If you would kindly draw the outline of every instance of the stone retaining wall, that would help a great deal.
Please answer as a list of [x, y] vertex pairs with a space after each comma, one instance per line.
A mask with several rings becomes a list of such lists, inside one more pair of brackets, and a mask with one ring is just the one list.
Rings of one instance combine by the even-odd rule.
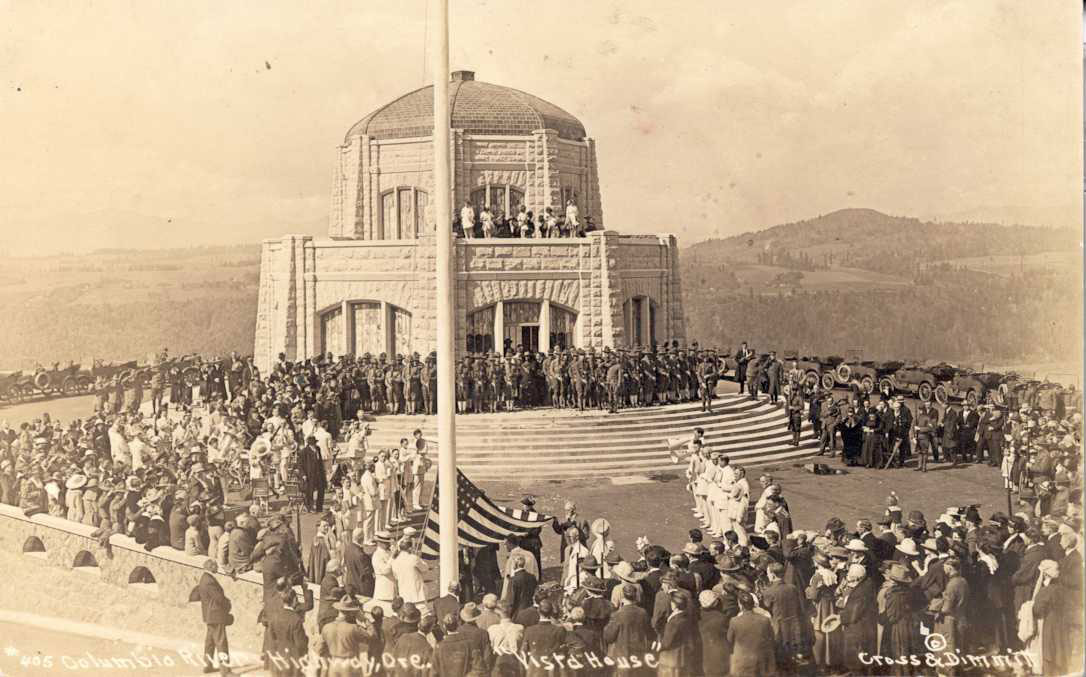
[[[202, 576], [204, 557], [192, 557], [166, 546], [148, 552], [130, 537], [114, 534], [110, 539], [112, 558], [91, 535], [95, 528], [47, 515], [26, 516], [17, 508], [0, 504], [0, 563], [9, 574], [0, 589], [0, 605], [6, 608], [100, 624], [174, 639], [194, 641], [201, 648], [205, 631], [199, 603], [188, 603], [190, 592]], [[262, 584], [259, 572], [247, 572], [234, 580], [225, 575], [215, 575], [232, 603], [235, 622], [227, 631], [232, 651], [260, 653], [264, 627], [256, 622], [262, 605]], [[316, 613], [311, 611], [306, 618], [307, 633], [312, 637], [316, 634]]]

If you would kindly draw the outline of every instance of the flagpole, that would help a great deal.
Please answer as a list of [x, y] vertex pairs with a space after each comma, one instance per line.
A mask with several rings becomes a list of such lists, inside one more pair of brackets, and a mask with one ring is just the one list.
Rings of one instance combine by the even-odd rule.
[[451, 227], [450, 124], [449, 97], [449, 0], [432, 0], [433, 18], [432, 74], [434, 81], [434, 123], [433, 138], [435, 199], [434, 210], [436, 233], [436, 277], [438, 453], [439, 520], [440, 542], [439, 557], [440, 585], [439, 596], [447, 592], [449, 585], [458, 581], [458, 524], [456, 470], [454, 360], [455, 329], [452, 231]]

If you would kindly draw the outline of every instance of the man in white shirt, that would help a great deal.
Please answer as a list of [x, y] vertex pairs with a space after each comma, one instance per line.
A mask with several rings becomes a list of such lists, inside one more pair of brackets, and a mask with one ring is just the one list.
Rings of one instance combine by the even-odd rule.
[[413, 528], [409, 527], [404, 530], [404, 539], [401, 543], [399, 552], [392, 560], [391, 567], [398, 591], [405, 603], [411, 603], [420, 607], [426, 603], [426, 595], [424, 578], [429, 569], [428, 565], [419, 556], [414, 553], [410, 543], [411, 537], [417, 533]]
[[[496, 606], [500, 621], [487, 629], [493, 652], [499, 656], [514, 656], [519, 652], [522, 643], [524, 626], [514, 623], [511, 617], [513, 608], [509, 602], [503, 601]], [[575, 610], [583, 611], [578, 606]]]
[[369, 444], [368, 440], [371, 430], [368, 424], [354, 423], [348, 442], [348, 455], [353, 459], [360, 460], [364, 460], [368, 452]]
[[119, 417], [109, 430], [108, 437], [109, 435], [111, 457], [115, 461], [119, 460], [128, 463], [130, 459], [129, 445], [122, 427], [122, 422]]
[[366, 467], [360, 479], [363, 500], [362, 509], [362, 521], [361, 525], [366, 545], [372, 545], [377, 522], [377, 515], [376, 508], [378, 500], [378, 486], [374, 471], [374, 464], [370, 463]]
[[389, 549], [391, 542], [391, 535], [386, 531], [377, 531], [374, 537], [378, 545], [371, 558], [375, 579], [375, 583], [373, 599], [374, 604], [381, 606], [386, 615], [392, 615], [391, 603], [396, 596], [396, 580], [393, 573], [392, 565], [393, 559]]
[[131, 467], [133, 471], [137, 470], [143, 467], [143, 459], [147, 454], [146, 452], [149, 446], [145, 440], [145, 433], [141, 430], [129, 441], [128, 445], [130, 456]]
[[314, 435], [314, 432], [318, 424], [315, 411], [309, 410], [306, 420], [302, 423], [301, 428], [304, 438], [307, 438]]
[[461, 223], [465, 239], [474, 239], [475, 212], [470, 202], [465, 202], [460, 212]]

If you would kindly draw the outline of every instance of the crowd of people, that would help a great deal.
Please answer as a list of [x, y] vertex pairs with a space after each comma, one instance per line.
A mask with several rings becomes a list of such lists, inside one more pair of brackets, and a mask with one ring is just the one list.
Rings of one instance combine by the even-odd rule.
[[468, 200], [454, 216], [452, 222], [454, 233], [465, 239], [486, 238], [558, 238], [583, 237], [595, 228], [591, 216], [581, 218], [579, 208], [573, 200], [567, 200], [564, 211], [556, 215], [553, 207], [545, 207], [543, 213], [535, 214], [521, 203], [514, 214], [505, 214], [498, 206], [481, 205], [478, 209]]
[[[274, 674], [301, 675], [316, 661], [327, 675], [365, 674], [364, 664], [402, 675], [723, 675], [851, 673], [947, 674], [983, 664], [1041, 674], [1063, 674], [1083, 661], [1081, 645], [1081, 414], [1024, 408], [1005, 417], [996, 409], [938, 412], [923, 403], [914, 415], [899, 399], [873, 405], [859, 392], [843, 403], [785, 371], [765, 395], [787, 407], [796, 442], [805, 419], [813, 425], [824, 453], [835, 455], [839, 432], [846, 464], [877, 467], [903, 464], [916, 454], [920, 471], [931, 461], [986, 462], [998, 468], [1018, 507], [983, 519], [974, 505], [951, 508], [929, 523], [920, 509], [905, 510], [892, 492], [885, 513], [857, 521], [853, 530], [835, 517], [821, 530], [795, 529], [781, 485], [764, 475], [756, 501], [743, 468], [734, 466], [696, 431], [687, 446], [687, 475], [696, 523], [678, 554], [638, 537], [625, 557], [606, 517], [584, 520], [571, 502], [550, 526], [559, 539], [559, 575], [544, 576], [540, 530], [510, 537], [502, 546], [460, 550], [460, 579], [435, 597], [426, 589], [431, 567], [418, 553], [418, 532], [406, 523], [425, 506], [429, 444], [417, 430], [395, 449], [370, 449], [366, 416], [376, 405], [359, 388], [375, 365], [322, 359], [293, 364], [281, 359], [266, 377], [237, 357], [210, 367], [195, 406], [171, 392], [168, 403], [152, 386], [151, 414], [134, 398], [99, 397], [94, 416], [64, 424], [47, 416], [14, 428], [0, 423], [0, 500], [30, 514], [45, 513], [94, 526], [106, 550], [112, 533], [126, 533], [149, 549], [165, 545], [205, 559], [207, 571], [189, 599], [201, 602], [209, 655], [227, 653], [231, 606], [214, 575], [258, 570], [264, 583], [265, 664]], [[605, 407], [644, 405], [711, 395], [721, 365], [713, 350], [677, 350], [544, 355], [576, 376], [584, 365], [607, 361]], [[291, 527], [293, 516], [256, 499], [255, 488], [265, 484], [273, 495], [291, 496], [320, 518], [308, 549]], [[601, 406], [576, 377], [550, 406]], [[638, 387], [612, 388], [611, 371], [639, 373]], [[315, 608], [318, 633], [309, 638], [304, 619]], [[227, 496], [238, 489], [241, 506], [228, 505]], [[316, 599], [304, 581], [320, 586]]]

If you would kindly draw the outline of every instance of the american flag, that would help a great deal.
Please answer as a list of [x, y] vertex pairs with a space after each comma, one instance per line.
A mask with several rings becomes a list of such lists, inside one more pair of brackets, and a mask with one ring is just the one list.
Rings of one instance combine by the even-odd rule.
[[[533, 528], [540, 528], [553, 518], [533, 511], [507, 508], [494, 503], [458, 469], [457, 474], [457, 504], [459, 545], [478, 548], [491, 544], [501, 544], [509, 535], [523, 535]], [[439, 528], [439, 498], [437, 486], [435, 487], [419, 553], [423, 559], [432, 560], [438, 559], [440, 537]]]

